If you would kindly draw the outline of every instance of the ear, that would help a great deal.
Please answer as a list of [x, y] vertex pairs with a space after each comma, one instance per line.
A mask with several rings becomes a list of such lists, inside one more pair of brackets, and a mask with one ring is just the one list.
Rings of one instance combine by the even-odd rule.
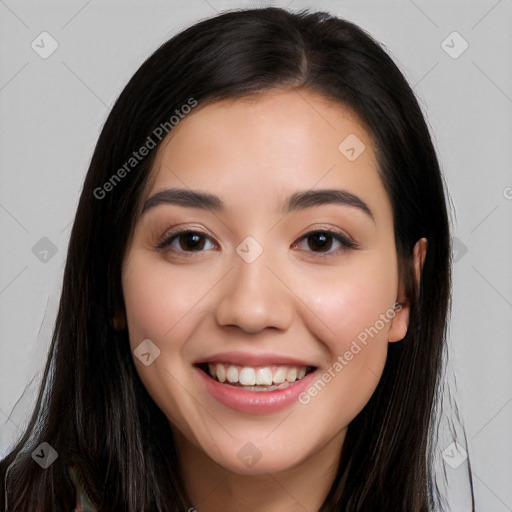
[[[403, 281], [399, 285], [398, 293], [394, 309], [395, 313], [391, 323], [390, 329], [388, 335], [388, 342], [394, 342], [401, 341], [405, 336], [407, 332], [409, 322], [410, 304], [405, 292]], [[421, 238], [416, 243], [413, 250], [413, 257], [414, 275], [417, 287], [419, 287], [423, 265], [425, 260], [427, 248], [427, 238]]]
[[116, 310], [114, 314], [111, 318], [110, 322], [113, 328], [117, 331], [121, 331], [126, 330], [126, 317], [124, 311], [117, 309]]

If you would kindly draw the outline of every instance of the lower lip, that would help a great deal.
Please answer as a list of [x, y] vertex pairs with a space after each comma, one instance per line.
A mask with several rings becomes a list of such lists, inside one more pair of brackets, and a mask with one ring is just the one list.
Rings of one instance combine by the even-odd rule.
[[250, 414], [258, 414], [262, 415], [275, 413], [284, 409], [294, 403], [298, 403], [298, 396], [310, 386], [315, 377], [316, 371], [312, 372], [284, 389], [271, 391], [252, 391], [221, 383], [208, 375], [202, 370], [196, 367], [195, 369], [198, 373], [208, 392], [217, 401], [230, 408], [237, 411]]

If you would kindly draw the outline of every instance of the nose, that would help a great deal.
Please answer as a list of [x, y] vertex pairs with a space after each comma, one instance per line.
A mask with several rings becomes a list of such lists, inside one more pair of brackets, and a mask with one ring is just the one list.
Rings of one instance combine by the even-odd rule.
[[221, 292], [221, 298], [217, 305], [216, 312], [216, 319], [219, 325], [237, 327], [248, 333], [257, 333], [267, 328], [285, 330], [289, 328], [293, 319], [293, 294], [286, 285], [286, 281], [276, 268], [269, 266], [264, 252], [259, 258], [249, 264], [234, 253], [233, 269], [223, 281]]

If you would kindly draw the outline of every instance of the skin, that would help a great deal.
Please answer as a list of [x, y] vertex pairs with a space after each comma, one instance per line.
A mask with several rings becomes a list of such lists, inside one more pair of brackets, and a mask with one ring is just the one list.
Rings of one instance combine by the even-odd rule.
[[[385, 363], [388, 343], [403, 339], [407, 331], [409, 308], [399, 280], [391, 204], [377, 171], [377, 163], [370, 136], [356, 116], [344, 107], [308, 90], [272, 90], [250, 98], [221, 101], [194, 111], [176, 126], [158, 152], [149, 186], [143, 200], [166, 188], [179, 187], [217, 194], [227, 206], [223, 213], [163, 203], [146, 211], [139, 219], [124, 261], [122, 282], [127, 316], [116, 320], [128, 328], [132, 350], [148, 338], [160, 349], [160, 356], [147, 367], [134, 357], [137, 370], [148, 392], [169, 420], [180, 456], [183, 476], [192, 506], [200, 512], [318, 510], [332, 484], [348, 424], [363, 408], [376, 388]], [[300, 358], [317, 367], [320, 377], [350, 348], [357, 335], [374, 324], [396, 302], [402, 303], [396, 314], [308, 404], [296, 402], [280, 412], [258, 416], [234, 411], [216, 401], [203, 390], [192, 363], [224, 351], [269, 352]], [[283, 214], [280, 210], [290, 193], [314, 189], [345, 189], [365, 201], [375, 220], [356, 207], [329, 204]], [[206, 233], [202, 250], [187, 252], [177, 239], [164, 251], [155, 248], [173, 227]], [[326, 256], [304, 234], [336, 228], [358, 244], [358, 249], [346, 249], [333, 239]], [[367, 147], [355, 161], [349, 161], [337, 146], [350, 134], [355, 134]], [[235, 248], [249, 235], [263, 247], [263, 253], [250, 264], [240, 257]], [[262, 459], [247, 468], [236, 455], [248, 441], [257, 447]], [[414, 260], [418, 279], [427, 244], [424, 238], [415, 245]]]

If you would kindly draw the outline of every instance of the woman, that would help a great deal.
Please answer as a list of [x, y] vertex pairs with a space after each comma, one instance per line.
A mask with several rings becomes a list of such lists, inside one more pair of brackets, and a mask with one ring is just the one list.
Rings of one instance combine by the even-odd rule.
[[418, 103], [400, 71], [381, 47], [357, 26], [324, 13], [291, 13], [277, 7], [226, 13], [198, 23], [170, 39], [143, 64], [120, 95], [102, 130], [84, 185], [71, 236], [58, 317], [38, 403], [25, 435], [0, 465], [6, 510], [99, 510], [148, 511], [287, 510], [420, 512], [441, 509], [433, 468], [433, 423], [442, 364], [450, 290], [450, 235], [443, 183], [435, 151]]

